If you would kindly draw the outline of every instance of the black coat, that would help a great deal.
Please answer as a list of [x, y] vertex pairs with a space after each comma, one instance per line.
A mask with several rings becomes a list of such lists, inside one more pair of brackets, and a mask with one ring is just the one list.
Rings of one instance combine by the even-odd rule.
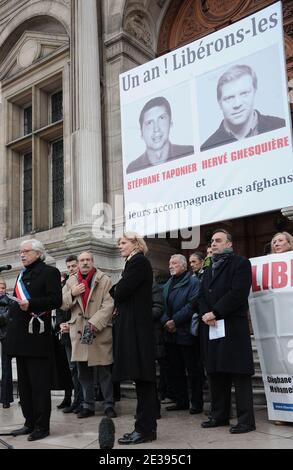
[[156, 281], [153, 281], [152, 294], [152, 311], [154, 326], [155, 353], [156, 359], [160, 359], [166, 356], [162, 324], [161, 323], [161, 318], [163, 314], [164, 308], [164, 303], [163, 290]]
[[212, 310], [218, 319], [224, 319], [225, 323], [225, 337], [219, 339], [209, 340], [209, 327], [201, 321], [201, 338], [203, 341], [204, 361], [208, 373], [214, 373], [216, 372], [246, 374], [253, 375], [254, 371], [252, 351], [248, 319], [248, 300], [252, 279], [250, 261], [240, 256], [232, 255], [230, 258], [226, 259], [215, 273], [214, 279], [212, 276], [212, 270], [210, 266], [205, 272], [202, 281], [198, 301], [201, 315]]
[[72, 378], [71, 374], [64, 344], [61, 341], [59, 334], [60, 329], [59, 326], [62, 321], [58, 324], [58, 322], [61, 318], [63, 311], [59, 309], [56, 313], [56, 324], [55, 331], [52, 327], [53, 344], [54, 350], [53, 369], [51, 389], [54, 390], [69, 390], [73, 388]]
[[0, 341], [4, 340], [6, 337], [8, 324], [10, 320], [10, 311], [15, 302], [12, 300], [6, 295], [2, 295], [1, 297], [0, 295]]
[[[11, 356], [52, 357], [53, 341], [53, 337], [51, 331], [51, 310], [60, 307], [62, 303], [61, 281], [60, 272], [54, 267], [47, 265], [42, 260], [37, 261], [28, 266], [22, 278], [26, 288], [31, 298], [29, 300], [29, 311], [25, 312], [17, 306], [11, 310], [11, 321], [8, 326], [6, 342], [6, 353]], [[44, 321], [45, 332], [39, 335], [39, 322], [36, 318], [33, 322], [33, 334], [28, 333], [29, 323], [32, 317], [30, 312], [37, 314], [46, 311], [47, 313], [40, 318]]]
[[121, 279], [112, 290], [113, 296], [118, 313], [115, 323], [115, 339], [113, 377], [113, 381], [128, 380], [155, 381], [155, 362], [154, 339], [152, 308], [152, 285], [153, 277], [151, 264], [145, 256], [141, 253], [137, 253], [126, 263]]

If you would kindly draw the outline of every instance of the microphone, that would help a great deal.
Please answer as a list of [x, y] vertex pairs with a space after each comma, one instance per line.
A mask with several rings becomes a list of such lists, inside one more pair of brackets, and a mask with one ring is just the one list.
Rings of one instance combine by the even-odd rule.
[[99, 443], [100, 449], [111, 449], [114, 447], [115, 437], [115, 427], [114, 423], [111, 418], [105, 417], [103, 417], [99, 425]]
[[2, 265], [4, 266], [0, 266], [0, 272], [6, 270], [11, 270], [12, 268], [12, 266], [10, 265]]

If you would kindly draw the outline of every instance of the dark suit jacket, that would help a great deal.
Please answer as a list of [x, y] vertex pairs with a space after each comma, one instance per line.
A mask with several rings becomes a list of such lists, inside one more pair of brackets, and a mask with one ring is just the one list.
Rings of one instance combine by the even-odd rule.
[[225, 323], [225, 338], [209, 340], [209, 327], [201, 321], [201, 329], [203, 344], [204, 360], [206, 367], [208, 373], [222, 372], [222, 373], [253, 374], [254, 372], [252, 351], [247, 312], [248, 312], [248, 297], [250, 290], [252, 280], [250, 260], [233, 254], [230, 258], [226, 259], [212, 278], [212, 268], [210, 267], [206, 270], [202, 279], [198, 301], [201, 317], [205, 312], [213, 311], [217, 319], [224, 319]]
[[[62, 303], [61, 278], [59, 270], [46, 264], [42, 260], [38, 260], [31, 264], [24, 273], [22, 278], [26, 288], [31, 298], [29, 301], [30, 307], [28, 312], [24, 312], [17, 306], [11, 310], [11, 321], [8, 326], [7, 335], [7, 347], [6, 351], [8, 355], [13, 356], [48, 357], [52, 357], [53, 339], [51, 328], [51, 310], [60, 307]], [[31, 317], [30, 312], [37, 314], [45, 311], [48, 312], [40, 318], [44, 321], [45, 332], [39, 335], [39, 322], [36, 318], [33, 322], [33, 335], [28, 332]]]
[[[169, 155], [167, 161], [171, 161], [176, 159], [190, 155], [194, 153], [194, 147], [190, 145], [178, 145], [170, 143]], [[126, 170], [127, 174], [147, 168], [153, 166], [157, 166], [151, 164], [149, 160], [146, 151], [138, 158], [129, 164]], [[167, 162], [162, 162], [165, 163]]]
[[[238, 141], [233, 134], [227, 131], [224, 126], [224, 121], [222, 121], [219, 127], [214, 134], [211, 135], [204, 143], [201, 147], [201, 151], [203, 151], [216, 147]], [[280, 118], [261, 114], [256, 110], [258, 118], [257, 131], [257, 135], [281, 128], [286, 126], [286, 121]], [[245, 138], [250, 137], [249, 133]]]

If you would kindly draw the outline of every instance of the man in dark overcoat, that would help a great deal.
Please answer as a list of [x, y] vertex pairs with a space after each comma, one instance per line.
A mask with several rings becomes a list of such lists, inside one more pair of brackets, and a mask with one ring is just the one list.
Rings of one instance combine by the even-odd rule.
[[22, 242], [20, 248], [20, 256], [24, 269], [20, 272], [16, 284], [14, 294], [20, 301], [11, 312], [12, 318], [8, 325], [7, 338], [7, 354], [16, 357], [20, 401], [25, 423], [23, 427], [11, 432], [15, 436], [29, 434], [28, 440], [32, 441], [43, 438], [49, 435], [51, 407], [51, 398], [50, 393], [52, 366], [53, 342], [51, 331], [51, 310], [61, 307], [62, 302], [61, 279], [59, 270], [44, 263], [45, 253], [43, 244], [39, 240], [32, 239]]
[[[251, 266], [249, 260], [233, 253], [231, 234], [220, 228], [213, 233], [211, 244], [212, 250], [212, 264], [204, 274], [198, 299], [203, 322], [202, 333], [205, 366], [210, 379], [211, 395], [211, 415], [209, 420], [202, 423], [203, 428], [229, 425], [231, 398], [231, 387], [233, 382], [235, 388], [236, 406], [238, 423], [229, 429], [232, 434], [244, 433], [255, 430], [252, 385], [251, 377], [254, 373], [253, 359], [248, 320], [248, 297], [251, 285]], [[220, 320], [224, 327], [217, 339], [212, 339], [216, 326], [220, 327]]]

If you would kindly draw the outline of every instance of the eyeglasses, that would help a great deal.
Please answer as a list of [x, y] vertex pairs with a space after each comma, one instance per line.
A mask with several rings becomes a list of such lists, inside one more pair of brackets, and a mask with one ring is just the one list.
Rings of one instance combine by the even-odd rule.
[[36, 251], [32, 249], [28, 250], [27, 248], [26, 250], [24, 249], [25, 250], [20, 250], [19, 253], [20, 255], [25, 254], [32, 251]]

